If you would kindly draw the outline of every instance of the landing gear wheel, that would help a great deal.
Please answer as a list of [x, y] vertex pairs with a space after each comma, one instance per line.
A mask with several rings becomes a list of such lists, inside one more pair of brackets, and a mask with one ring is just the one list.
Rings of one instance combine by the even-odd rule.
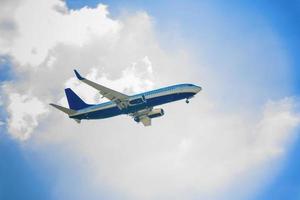
[[185, 102], [188, 104], [189, 102], [189, 100], [187, 98]]

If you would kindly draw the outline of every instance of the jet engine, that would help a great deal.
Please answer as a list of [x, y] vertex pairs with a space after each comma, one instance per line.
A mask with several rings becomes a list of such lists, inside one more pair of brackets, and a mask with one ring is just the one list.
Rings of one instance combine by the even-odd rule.
[[[160, 108], [156, 108], [158, 109], [154, 109], [150, 111], [147, 115], [147, 117], [151, 118], [155, 118], [160, 117], [164, 115], [164, 110]], [[134, 117], [134, 119], [136, 122], [140, 122], [140, 117], [143, 117], [141, 116], [138, 116]]]
[[154, 109], [150, 112], [149, 112], [147, 116], [150, 118], [154, 118], [163, 116], [164, 114], [164, 110], [160, 108], [156, 108], [158, 109]]

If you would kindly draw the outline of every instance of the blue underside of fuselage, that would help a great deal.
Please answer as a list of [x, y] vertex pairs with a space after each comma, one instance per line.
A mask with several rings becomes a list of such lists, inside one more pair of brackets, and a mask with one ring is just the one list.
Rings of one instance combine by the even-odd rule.
[[194, 93], [188, 92], [190, 93], [186, 93], [170, 94], [168, 95], [151, 98], [146, 100], [146, 103], [136, 105], [132, 105], [125, 109], [120, 110], [117, 106], [112, 107], [110, 108], [93, 111], [79, 115], [73, 116], [71, 116], [71, 118], [80, 119], [100, 119], [107, 118], [123, 114], [127, 114], [136, 112], [143, 109], [152, 107], [156, 106], [175, 101], [183, 99], [190, 98], [196, 94]]

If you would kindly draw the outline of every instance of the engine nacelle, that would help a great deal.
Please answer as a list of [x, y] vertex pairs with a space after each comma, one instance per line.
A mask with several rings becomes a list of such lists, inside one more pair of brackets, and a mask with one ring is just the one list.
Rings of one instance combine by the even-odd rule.
[[152, 111], [148, 113], [148, 117], [150, 118], [154, 118], [163, 116], [164, 114], [164, 110], [160, 108], [156, 108], [158, 109], [153, 109]]
[[[147, 114], [147, 115], [149, 118], [153, 118], [160, 117], [164, 115], [164, 110], [160, 108], [156, 108], [158, 109], [154, 109]], [[140, 122], [140, 117], [136, 116], [138, 117], [134, 117], [134, 119], [136, 122]]]

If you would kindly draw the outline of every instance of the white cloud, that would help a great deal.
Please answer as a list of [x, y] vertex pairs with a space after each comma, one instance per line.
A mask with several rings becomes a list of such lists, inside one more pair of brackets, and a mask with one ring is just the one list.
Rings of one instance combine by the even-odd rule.
[[[97, 8], [93, 9], [86, 7], [80, 10], [71, 10], [66, 13], [58, 12], [56, 8], [66, 9], [64, 1], [39, 1], [25, 0], [20, 3], [15, 12], [13, 19], [17, 22], [19, 34], [15, 39], [8, 51], [22, 66], [28, 64], [31, 66], [36, 66], [42, 63], [47, 55], [49, 50], [59, 43], [82, 46], [91, 38], [95, 36], [100, 36], [113, 37], [115, 32], [121, 27], [117, 22], [107, 17], [107, 13], [106, 6], [100, 4]], [[41, 20], [41, 15], [44, 18]]]
[[14, 137], [21, 140], [25, 140], [29, 138], [32, 132], [38, 125], [38, 118], [43, 114], [47, 112], [47, 108], [45, 106], [38, 98], [29, 96], [30, 95], [22, 95], [17, 93], [13, 93], [9, 95], [9, 105], [7, 106], [7, 110], [10, 114], [10, 116], [8, 121], [9, 127], [9, 131], [12, 135]]
[[18, 28], [16, 24], [14, 19], [12, 17], [14, 13], [16, 7], [18, 6], [19, 2], [18, 0], [3, 0], [1, 1], [0, 14], [0, 53], [4, 53], [7, 47], [8, 47], [12, 44], [14, 37], [18, 35]]
[[[262, 157], [262, 152], [266, 152], [265, 153], [271, 156], [275, 156], [284, 152], [285, 150], [285, 145], [288, 139], [290, 139], [290, 134], [293, 129], [299, 125], [300, 121], [300, 116], [294, 113], [292, 113], [293, 111], [295, 103], [291, 98], [285, 98], [278, 102], [274, 102], [272, 101], [267, 103], [266, 107], [263, 113], [263, 118], [257, 125], [255, 130], [257, 135], [255, 135], [257, 138], [257, 142], [256, 144], [258, 148], [258, 152], [255, 152]], [[269, 139], [272, 138], [272, 140]]]
[[[189, 52], [184, 48], [166, 50], [162, 48], [156, 35], [152, 20], [146, 13], [140, 12], [114, 19], [110, 19], [106, 6], [100, 5], [96, 8], [85, 8], [78, 10], [68, 10], [63, 1], [27, 1], [20, 2], [12, 17], [19, 32], [8, 46], [1, 46], [0, 52], [8, 53], [14, 61], [14, 71], [17, 79], [6, 83], [1, 92], [9, 98], [3, 100], [9, 115], [8, 122], [9, 133], [15, 138], [32, 141], [33, 147], [37, 152], [55, 151], [44, 147], [50, 145], [59, 146], [61, 150], [59, 154], [64, 162], [82, 163], [75, 172], [85, 177], [85, 182], [68, 183], [70, 172], [60, 174], [53, 192], [56, 199], [74, 199], [72, 195], [76, 186], [88, 188], [94, 193], [99, 193], [99, 186], [128, 199], [192, 199], [197, 197], [214, 198], [216, 193], [224, 194], [225, 190], [247, 179], [250, 170], [255, 175], [260, 174], [261, 167], [279, 158], [284, 154], [295, 127], [299, 126], [299, 117], [294, 111], [295, 102], [290, 98], [274, 101], [269, 101], [263, 104], [252, 104], [241, 111], [231, 105], [223, 109], [225, 105], [220, 103], [224, 96], [216, 98], [210, 91], [219, 91], [225, 89], [216, 75], [210, 73], [219, 69], [212, 66], [208, 73], [204, 70], [200, 81], [198, 67], [189, 56]], [[182, 102], [162, 106], [166, 111], [166, 117], [154, 120], [152, 127], [144, 128], [126, 116], [96, 121], [85, 121], [79, 125], [69, 119], [62, 113], [47, 107], [49, 102], [57, 102], [66, 105], [63, 91], [63, 87], [71, 87], [87, 102], [94, 103], [99, 101], [99, 96], [95, 90], [86, 86], [75, 79], [72, 70], [75, 68], [91, 79], [120, 91], [134, 93], [168, 84], [182, 82], [203, 82], [204, 90], [188, 105]], [[239, 78], [233, 79], [231, 83], [237, 90], [243, 88], [243, 84], [239, 87], [243, 74], [238, 74]], [[262, 177], [257, 177], [249, 184], [258, 185]], [[233, 95], [226, 95], [227, 101], [236, 100]], [[83, 191], [79, 191], [78, 199], [86, 195]], [[261, 86], [259, 82], [250, 84], [255, 88]], [[55, 163], [55, 157], [48, 160]], [[271, 51], [278, 51], [272, 46]]]

